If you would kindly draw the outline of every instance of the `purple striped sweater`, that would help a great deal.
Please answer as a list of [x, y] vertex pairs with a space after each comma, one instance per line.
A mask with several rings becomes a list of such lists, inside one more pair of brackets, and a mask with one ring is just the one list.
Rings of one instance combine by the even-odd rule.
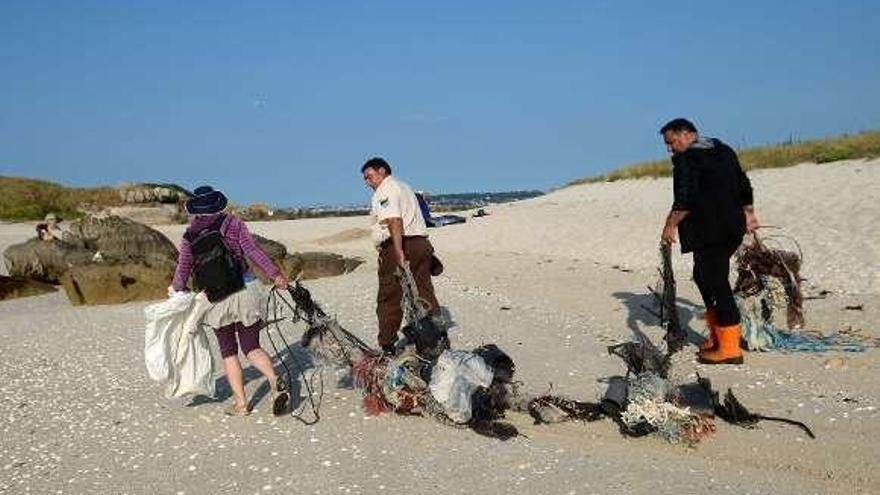
[[[280, 271], [266, 254], [255, 242], [244, 222], [234, 216], [227, 214], [220, 228], [226, 247], [240, 260], [246, 257], [259, 267], [269, 278], [273, 279], [280, 274]], [[173, 289], [177, 291], [185, 290], [188, 281], [192, 273], [194, 262], [190, 242], [184, 238], [180, 241], [178, 260], [172, 284]], [[212, 215], [200, 215], [192, 218], [188, 231], [198, 232], [212, 225], [218, 218], [219, 213]]]

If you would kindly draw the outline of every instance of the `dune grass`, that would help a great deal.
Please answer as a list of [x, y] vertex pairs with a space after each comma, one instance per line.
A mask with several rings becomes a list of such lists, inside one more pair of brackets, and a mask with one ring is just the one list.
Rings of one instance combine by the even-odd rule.
[[16, 221], [33, 220], [42, 220], [48, 212], [54, 213], [64, 219], [80, 218], [83, 214], [80, 210], [82, 206], [103, 207], [121, 205], [121, 198], [115, 188], [108, 187], [86, 188], [71, 188], [47, 181], [17, 177], [0, 176], [0, 219]]
[[[827, 163], [841, 160], [880, 157], [880, 131], [871, 130], [852, 135], [804, 141], [791, 140], [775, 145], [736, 150], [744, 170], [788, 167], [803, 163]], [[610, 182], [629, 179], [666, 177], [672, 174], [671, 160], [667, 159], [640, 162], [626, 166], [601, 175], [582, 178], [566, 184], [566, 186], [600, 182]]]

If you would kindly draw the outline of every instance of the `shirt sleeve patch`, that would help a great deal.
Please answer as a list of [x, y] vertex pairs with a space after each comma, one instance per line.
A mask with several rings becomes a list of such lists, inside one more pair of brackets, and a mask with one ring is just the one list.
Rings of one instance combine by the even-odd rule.
[[389, 205], [389, 201], [388, 198], [383, 198], [379, 200], [379, 205], [384, 208], [388, 206]]

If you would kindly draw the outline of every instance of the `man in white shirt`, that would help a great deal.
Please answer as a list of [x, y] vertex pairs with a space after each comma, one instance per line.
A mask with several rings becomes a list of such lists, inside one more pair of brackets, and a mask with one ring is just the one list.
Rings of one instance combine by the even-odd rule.
[[399, 279], [395, 273], [398, 266], [408, 262], [419, 291], [419, 296], [427, 302], [432, 313], [436, 313], [439, 307], [431, 279], [431, 266], [434, 249], [427, 237], [427, 229], [416, 198], [410, 186], [392, 176], [391, 166], [383, 158], [371, 158], [361, 168], [365, 183], [374, 190], [371, 202], [371, 212], [373, 240], [379, 253], [377, 311], [379, 326], [378, 343], [386, 353], [393, 353], [403, 316], [401, 305], [402, 291]]

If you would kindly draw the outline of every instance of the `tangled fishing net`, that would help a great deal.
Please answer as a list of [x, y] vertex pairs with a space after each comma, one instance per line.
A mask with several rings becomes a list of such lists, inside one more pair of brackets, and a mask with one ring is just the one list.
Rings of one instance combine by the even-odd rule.
[[676, 285], [671, 258], [671, 245], [661, 241], [660, 250], [661, 265], [658, 269], [659, 278], [655, 288], [651, 290], [657, 300], [659, 308], [659, 317], [661, 326], [665, 332], [664, 338], [670, 355], [675, 353], [682, 349], [687, 341], [687, 331], [681, 326], [676, 306]]
[[383, 390], [383, 382], [387, 369], [388, 360], [381, 355], [365, 354], [360, 360], [356, 362], [352, 368], [352, 374], [355, 387], [361, 391], [363, 395], [363, 405], [366, 411], [372, 415], [377, 415], [387, 411], [389, 407], [383, 398], [382, 394]]
[[[787, 329], [800, 329], [805, 325], [800, 273], [803, 262], [803, 254], [797, 241], [788, 234], [778, 234], [761, 237], [755, 232], [746, 236], [743, 243], [735, 254], [735, 262], [737, 277], [733, 290], [743, 298], [758, 298], [764, 306], [775, 307], [785, 307]], [[793, 245], [795, 250], [788, 250], [770, 246], [781, 241], [787, 242]], [[766, 308], [761, 309], [766, 312]]]
[[405, 270], [400, 274], [404, 297], [402, 301], [410, 333], [401, 342], [396, 355], [388, 356], [370, 347], [340, 325], [337, 320], [326, 315], [312, 299], [310, 293], [298, 283], [290, 290], [297, 321], [304, 321], [309, 326], [301, 338], [301, 344], [313, 357], [314, 364], [331, 365], [350, 370], [354, 385], [363, 395], [363, 407], [369, 414], [378, 415], [387, 412], [427, 416], [452, 427], [471, 429], [481, 434], [501, 439], [513, 438], [519, 434], [514, 426], [498, 421], [512, 405], [511, 394], [516, 388], [512, 381], [514, 366], [509, 356], [492, 344], [482, 346], [472, 351], [454, 351], [467, 357], [469, 362], [479, 362], [482, 366], [492, 368], [488, 375], [490, 383], [483, 382], [463, 398], [471, 413], [466, 416], [450, 415], [453, 411], [443, 397], [439, 398], [433, 395], [429, 383], [434, 376], [435, 365], [449, 345], [444, 327], [439, 329], [431, 322], [419, 297], [411, 273]]
[[710, 417], [691, 412], [689, 407], [680, 407], [669, 400], [673, 389], [668, 381], [654, 373], [644, 373], [630, 378], [628, 382], [629, 388], [628, 406], [622, 413], [620, 418], [623, 424], [632, 431], [652, 430], [661, 437], [673, 443], [682, 442], [693, 444], [715, 431]]
[[[785, 234], [760, 237], [755, 233], [747, 238], [736, 254], [736, 267], [738, 275], [734, 288], [735, 299], [741, 315], [742, 338], [749, 351], [762, 351], [776, 349], [790, 351], [821, 352], [834, 350], [845, 352], [861, 352], [865, 350], [864, 342], [839, 332], [828, 335], [801, 331], [805, 323], [799, 272], [803, 262], [803, 256], [799, 246], [793, 238]], [[793, 245], [795, 250], [788, 250], [768, 247], [769, 242], [775, 242], [786, 240]], [[786, 312], [786, 328], [780, 328], [774, 322], [776, 313], [783, 308]]]

